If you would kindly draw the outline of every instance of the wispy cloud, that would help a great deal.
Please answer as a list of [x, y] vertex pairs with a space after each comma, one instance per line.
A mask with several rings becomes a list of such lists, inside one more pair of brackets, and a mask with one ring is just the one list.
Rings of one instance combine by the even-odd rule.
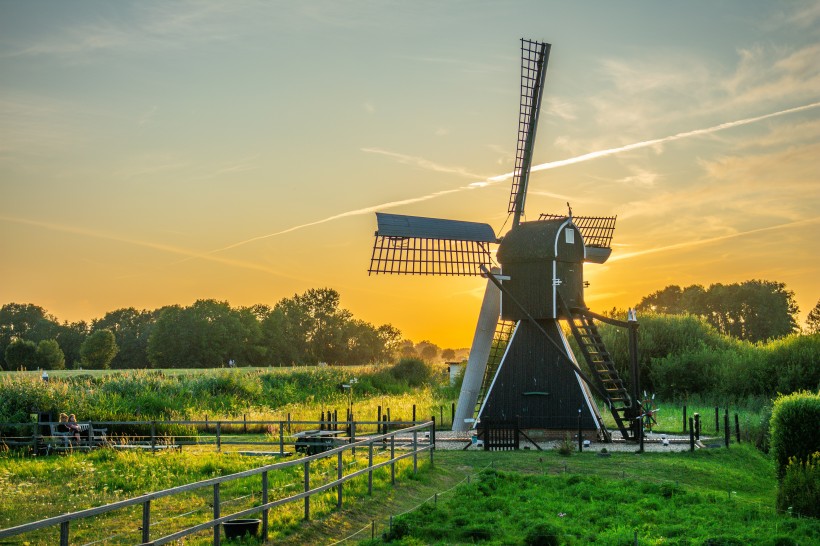
[[[776, 117], [820, 107], [820, 101], [802, 106], [745, 119], [728, 122], [706, 128], [687, 131], [668, 136], [589, 153], [574, 157], [533, 166], [531, 171], [539, 171], [558, 168], [638, 149], [683, 139], [697, 137], [732, 128], [757, 122]], [[356, 209], [314, 221], [301, 224], [279, 231], [247, 239], [209, 252], [209, 254], [221, 252], [257, 241], [267, 239], [340, 219], [417, 203], [460, 192], [484, 187], [511, 179], [514, 174], [510, 172], [481, 180], [458, 188], [431, 193], [423, 196], [388, 202], [373, 206]], [[412, 165], [429, 170], [466, 176], [479, 177], [461, 168], [444, 166], [424, 159], [375, 148], [362, 148], [363, 152], [380, 154], [397, 160], [401, 163]]]
[[113, 241], [125, 244], [151, 249], [165, 253], [179, 255], [189, 258], [201, 259], [230, 266], [260, 271], [281, 277], [292, 278], [288, 275], [269, 267], [257, 263], [216, 256], [210, 253], [200, 253], [176, 246], [124, 237], [111, 233], [73, 226], [59, 224], [24, 218], [0, 215], [0, 221], [14, 224], [30, 226], [57, 232], [70, 234], [98, 239]]
[[607, 262], [613, 262], [631, 259], [647, 255], [675, 250], [686, 249], [698, 247], [741, 237], [772, 231], [820, 223], [820, 215], [813, 218], [761, 228], [725, 235], [697, 240], [688, 241], [671, 245], [662, 246], [629, 253], [619, 254], [611, 257]]

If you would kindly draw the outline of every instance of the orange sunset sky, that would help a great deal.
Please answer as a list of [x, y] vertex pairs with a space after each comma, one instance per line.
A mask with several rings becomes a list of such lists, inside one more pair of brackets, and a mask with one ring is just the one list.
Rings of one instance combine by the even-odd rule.
[[565, 212], [569, 200], [576, 215], [618, 215], [612, 258], [604, 266], [587, 266], [587, 304], [594, 310], [627, 307], [666, 285], [733, 283], [755, 278], [783, 282], [796, 294], [801, 322], [820, 297], [820, 1], [566, 2], [364, 2], [174, 2], [6, 1], [0, 2], [0, 303], [35, 303], [62, 320], [91, 320], [119, 307], [154, 308], [214, 297], [234, 305], [269, 304], [312, 288], [331, 287], [341, 292], [341, 306], [373, 324], [391, 323], [416, 342], [427, 338], [444, 347], [469, 347], [485, 282], [479, 278], [455, 278], [367, 276], [377, 211], [491, 223], [500, 235], [504, 230], [518, 119], [520, 37], [552, 43], [527, 203], [528, 220], [543, 212]]

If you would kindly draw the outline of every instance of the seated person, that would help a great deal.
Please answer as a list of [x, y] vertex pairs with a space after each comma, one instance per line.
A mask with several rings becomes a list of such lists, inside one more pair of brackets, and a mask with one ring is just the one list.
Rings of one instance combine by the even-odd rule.
[[[72, 432], [75, 439], [78, 443], [81, 441], [80, 428], [77, 422], [75, 414], [70, 414], [66, 423], [66, 425], [70, 432]], [[61, 416], [65, 414], [61, 414]]]

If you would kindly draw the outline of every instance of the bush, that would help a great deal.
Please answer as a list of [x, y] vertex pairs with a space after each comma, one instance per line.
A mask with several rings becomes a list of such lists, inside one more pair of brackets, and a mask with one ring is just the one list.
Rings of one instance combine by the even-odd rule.
[[523, 542], [528, 546], [557, 546], [559, 543], [559, 532], [558, 528], [549, 522], [541, 521], [532, 526], [527, 532]]
[[802, 463], [793, 457], [789, 461], [782, 481], [778, 489], [777, 508], [783, 511], [787, 511], [793, 514], [815, 518], [820, 517], [820, 452], [815, 452], [810, 456], [808, 461]]
[[406, 381], [409, 387], [418, 387], [430, 382], [433, 375], [433, 371], [430, 365], [418, 358], [403, 358], [390, 369], [391, 376], [400, 381]]
[[799, 463], [805, 464], [813, 453], [820, 451], [820, 429], [817, 425], [820, 421], [820, 393], [812, 393], [804, 391], [780, 396], [774, 402], [770, 424], [770, 448], [774, 456], [778, 478], [782, 479], [791, 459], [795, 458]]

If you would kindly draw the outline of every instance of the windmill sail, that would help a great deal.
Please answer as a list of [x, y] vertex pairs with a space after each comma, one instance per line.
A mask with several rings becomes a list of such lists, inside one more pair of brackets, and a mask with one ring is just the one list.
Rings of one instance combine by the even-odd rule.
[[[611, 253], [611, 242], [614, 232], [617, 216], [607, 217], [577, 216], [572, 216], [572, 221], [579, 229], [583, 237], [585, 245], [585, 262], [602, 264], [607, 261]], [[539, 221], [545, 221], [566, 218], [566, 215], [554, 214], [546, 214], [542, 213], [539, 217]]]
[[481, 223], [389, 214], [376, 212], [378, 227], [376, 232], [369, 274], [452, 275], [482, 275], [481, 266], [489, 267], [492, 261], [489, 245], [499, 242], [491, 226]]
[[514, 214], [513, 226], [518, 225], [523, 214], [528, 180], [532, 160], [532, 156], [549, 54], [551, 46], [546, 43], [522, 39], [521, 80], [521, 91], [518, 136], [515, 167], [511, 192], [509, 200], [508, 212]]

